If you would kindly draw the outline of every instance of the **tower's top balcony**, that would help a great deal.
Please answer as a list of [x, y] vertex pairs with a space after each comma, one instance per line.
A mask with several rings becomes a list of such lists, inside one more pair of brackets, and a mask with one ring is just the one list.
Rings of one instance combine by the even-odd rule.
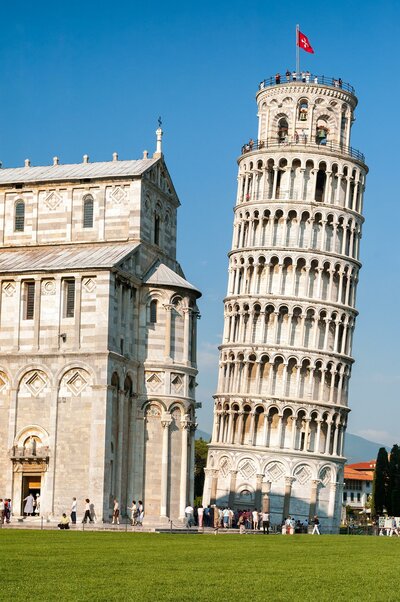
[[282, 137], [272, 138], [264, 140], [255, 140], [251, 139], [241, 147], [241, 155], [262, 150], [294, 150], [310, 152], [322, 152], [327, 151], [339, 155], [344, 155], [365, 163], [365, 157], [363, 153], [353, 147], [327, 140], [327, 137], [320, 137], [318, 130], [316, 136], [309, 140], [305, 134], [299, 135], [296, 131], [295, 136], [290, 137], [286, 134]]
[[259, 85], [259, 91], [272, 86], [280, 86], [290, 84], [308, 84], [332, 87], [336, 89], [341, 89], [355, 96], [355, 88], [348, 83], [342, 81], [341, 78], [336, 79], [322, 75], [317, 75], [313, 74], [308, 71], [303, 71], [299, 73], [293, 72], [287, 72], [284, 74], [276, 74], [275, 76], [262, 80]]

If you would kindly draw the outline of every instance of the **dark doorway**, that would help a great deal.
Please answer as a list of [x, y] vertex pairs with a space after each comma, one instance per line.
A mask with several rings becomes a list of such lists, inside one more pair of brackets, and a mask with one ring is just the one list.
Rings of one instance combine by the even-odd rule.
[[[25, 514], [24, 513], [24, 508], [25, 504], [24, 500], [30, 493], [36, 501], [36, 496], [41, 494], [41, 475], [23, 475], [22, 480], [22, 486], [21, 509], [21, 515]], [[35, 506], [33, 510], [36, 510]]]

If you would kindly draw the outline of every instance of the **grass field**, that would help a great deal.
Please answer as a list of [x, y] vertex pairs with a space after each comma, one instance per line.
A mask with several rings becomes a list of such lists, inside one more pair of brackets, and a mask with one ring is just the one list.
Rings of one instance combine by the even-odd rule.
[[145, 602], [149, 601], [234, 602], [282, 601], [369, 600], [387, 602], [400, 600], [400, 581], [399, 576], [400, 542], [397, 538], [354, 536], [319, 536], [185, 535], [42, 531], [17, 531], [2, 529], [0, 533], [0, 600], [17, 601], [111, 601], [115, 600]]

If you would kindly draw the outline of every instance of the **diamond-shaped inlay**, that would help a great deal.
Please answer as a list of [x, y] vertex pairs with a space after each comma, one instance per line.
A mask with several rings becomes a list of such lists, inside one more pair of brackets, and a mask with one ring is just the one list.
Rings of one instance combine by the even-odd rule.
[[331, 469], [328, 467], [327, 467], [323, 469], [320, 474], [320, 479], [325, 487], [326, 486], [327, 486], [331, 479]]
[[179, 392], [183, 387], [183, 383], [182, 379], [180, 375], [176, 374], [177, 375], [172, 375], [171, 384], [172, 384], [175, 391]]
[[268, 475], [272, 481], [279, 481], [284, 476], [285, 472], [283, 465], [279, 463], [272, 463], [268, 468]]
[[43, 389], [46, 385], [46, 381], [45, 380], [41, 375], [40, 373], [36, 372], [35, 371], [26, 382], [26, 386], [30, 392], [33, 396], [38, 396]]
[[152, 390], [154, 390], [158, 388], [162, 382], [160, 377], [156, 374], [154, 373], [150, 375], [150, 377], [146, 380], [148, 387]]
[[3, 283], [3, 291], [7, 297], [10, 297], [14, 295], [16, 288], [15, 284], [12, 282], [5, 282], [7, 283]]
[[220, 465], [220, 471], [223, 477], [225, 477], [227, 476], [230, 469], [230, 464], [228, 459], [227, 458], [223, 458]]
[[78, 395], [84, 390], [87, 385], [87, 381], [86, 380], [81, 373], [77, 371], [67, 380], [66, 384], [69, 389], [73, 394], [74, 395]]
[[298, 482], [303, 485], [307, 483], [311, 478], [312, 474], [311, 473], [311, 469], [307, 466], [304, 465], [297, 468], [294, 474], [295, 477]]
[[245, 460], [241, 466], [239, 468], [240, 472], [244, 478], [248, 479], [254, 475], [256, 471], [255, 467], [254, 467], [253, 463], [248, 460]]
[[44, 200], [44, 202], [49, 209], [51, 210], [55, 210], [60, 204], [62, 200], [62, 198], [60, 194], [55, 191], [51, 191]]
[[118, 186], [112, 192], [110, 196], [117, 204], [121, 203], [126, 197], [126, 193], [122, 188]]
[[96, 287], [96, 284], [93, 278], [88, 278], [83, 281], [83, 285], [86, 291], [90, 292], [90, 293], [94, 291]]
[[151, 418], [157, 418], [161, 416], [161, 414], [160, 410], [157, 406], [153, 405], [150, 405], [146, 410], [146, 417]]

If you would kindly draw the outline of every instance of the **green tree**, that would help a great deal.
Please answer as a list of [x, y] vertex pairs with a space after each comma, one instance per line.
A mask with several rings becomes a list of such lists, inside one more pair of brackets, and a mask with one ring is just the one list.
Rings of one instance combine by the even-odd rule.
[[386, 448], [382, 447], [378, 452], [374, 473], [372, 493], [371, 512], [373, 516], [379, 515], [383, 513], [383, 508], [386, 507], [387, 501], [388, 471], [389, 468], [388, 463], [388, 456]]
[[208, 443], [201, 438], [195, 441], [195, 456], [194, 479], [194, 497], [196, 498], [202, 496], [205, 476], [204, 469], [206, 465], [208, 450]]
[[388, 513], [392, 516], [400, 516], [400, 447], [396, 444], [394, 444], [390, 453], [389, 466], [389, 475], [387, 497], [387, 507]]

